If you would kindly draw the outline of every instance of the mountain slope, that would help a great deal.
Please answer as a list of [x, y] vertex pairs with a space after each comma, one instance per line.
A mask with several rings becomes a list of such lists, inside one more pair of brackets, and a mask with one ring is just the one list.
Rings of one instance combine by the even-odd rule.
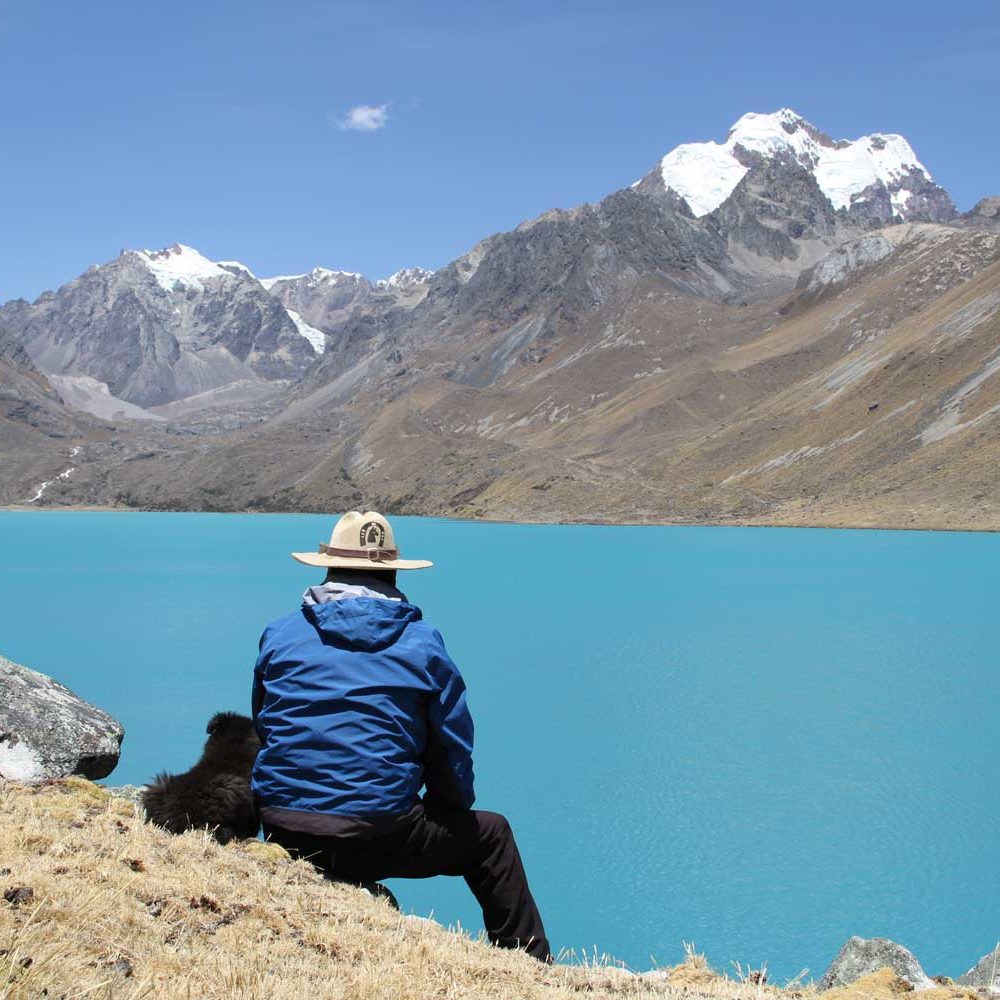
[[[848, 223], [836, 222], [828, 203], [806, 172], [793, 164], [782, 169], [801, 183], [781, 204], [768, 200], [768, 220], [757, 222], [776, 169], [762, 163], [751, 170], [724, 208], [706, 220], [696, 220], [679, 199], [640, 187], [616, 192], [595, 205], [548, 212], [510, 232], [493, 235], [428, 279], [422, 299], [377, 312], [353, 311], [336, 329], [326, 354], [306, 381], [310, 390], [331, 382], [365, 360], [407, 368], [411, 356], [429, 346], [438, 358], [436, 372], [453, 381], [480, 387], [503, 381], [516, 366], [531, 366], [589, 335], [593, 318], [620, 306], [646, 281], [657, 281], [675, 292], [708, 300], [759, 298], [777, 288], [791, 289], [801, 269], [825, 254], [845, 234], [856, 232]], [[444, 355], [432, 345], [450, 345]]]
[[[408, 370], [362, 363], [351, 388], [324, 398], [334, 381], [304, 398], [284, 416], [242, 434], [171, 443], [170, 458], [149, 453], [113, 470], [117, 486], [141, 506], [324, 510], [370, 502], [397, 512], [550, 520], [841, 523], [1000, 527], [996, 419], [1000, 411], [1000, 236], [939, 226], [899, 226], [876, 236], [889, 245], [884, 257], [847, 250], [803, 278], [802, 287], [781, 299], [745, 306], [696, 299], [654, 276], [641, 283], [626, 303], [611, 301], [578, 329], [578, 341], [563, 344], [533, 364], [517, 364], [501, 378], [480, 386], [449, 376], [447, 338], [416, 350]], [[98, 461], [90, 484], [81, 476], [73, 487], [92, 500], [108, 499]]]
[[0, 479], [0, 503], [15, 503], [30, 499], [42, 482], [52, 479], [73, 464], [71, 458], [81, 441], [100, 436], [103, 427], [85, 415], [67, 409], [44, 377], [33, 364], [22, 347], [0, 328], [0, 448], [2, 452], [2, 475]]
[[[740, 173], [717, 206], [698, 215], [659, 167], [636, 184], [595, 204], [554, 211], [484, 241], [436, 273], [413, 270], [379, 282], [332, 270], [258, 280], [242, 265], [146, 254], [143, 303], [186, 299], [182, 342], [205, 354], [205, 333], [189, 327], [197, 306], [246, 297], [260, 316], [263, 295], [290, 325], [307, 360], [297, 372], [264, 370], [278, 362], [294, 367], [281, 346], [255, 371], [154, 407], [166, 421], [88, 450], [88, 462], [56, 494], [85, 501], [167, 508], [323, 510], [366, 503], [392, 511], [531, 519], [768, 521], [1000, 527], [994, 439], [1000, 408], [1000, 284], [994, 198], [957, 220], [949, 200], [900, 138], [874, 136], [853, 144], [835, 143], [796, 115], [755, 116], [756, 140], [739, 123], [722, 154], [735, 158]], [[55, 326], [20, 324], [29, 345], [78, 343]], [[856, 167], [851, 184], [830, 190], [838, 155]], [[879, 226], [907, 215], [916, 221]]]

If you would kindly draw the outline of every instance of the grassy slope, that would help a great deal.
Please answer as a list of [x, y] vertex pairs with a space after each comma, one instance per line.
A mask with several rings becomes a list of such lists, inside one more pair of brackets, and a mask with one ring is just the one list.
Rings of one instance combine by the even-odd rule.
[[[778, 989], [714, 975], [696, 955], [668, 973], [642, 977], [602, 962], [544, 967], [522, 954], [500, 951], [428, 921], [402, 916], [360, 890], [325, 882], [306, 864], [291, 862], [280, 848], [254, 841], [222, 848], [202, 831], [174, 837], [137, 819], [131, 804], [80, 778], [32, 789], [0, 782], [0, 891], [30, 886], [34, 896], [15, 903], [0, 899], [0, 999], [100, 997], [133, 1000], [141, 997], [263, 1000], [409, 998], [535, 998], [710, 997], [719, 1000], [810, 996], [812, 989]], [[885, 970], [851, 988], [824, 993], [824, 1000], [891, 1000], [907, 987]], [[922, 994], [928, 1000], [976, 997], [967, 991], [949, 987]]]

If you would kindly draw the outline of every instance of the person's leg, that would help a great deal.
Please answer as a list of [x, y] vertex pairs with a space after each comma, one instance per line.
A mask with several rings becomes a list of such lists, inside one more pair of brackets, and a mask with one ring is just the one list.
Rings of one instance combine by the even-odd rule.
[[324, 873], [330, 870], [330, 838], [292, 831], [263, 823], [262, 827], [265, 841], [273, 842], [284, 848], [293, 858], [307, 860]]
[[466, 881], [483, 910], [484, 923], [491, 941], [502, 947], [521, 947], [540, 961], [549, 962], [552, 957], [540, 914], [529, 888], [525, 871], [510, 825], [505, 817], [496, 813], [480, 811], [478, 824], [481, 840], [486, 849], [478, 863], [464, 873]]
[[459, 811], [430, 807], [412, 826], [401, 832], [373, 840], [332, 841], [332, 869], [335, 874], [350, 881], [377, 881], [388, 878], [424, 878], [439, 875], [463, 875], [482, 908], [485, 928], [491, 941], [501, 947], [522, 948], [541, 961], [550, 961], [550, 949], [539, 912], [529, 889], [522, 861], [509, 822], [500, 814], [482, 811]]
[[386, 899], [393, 908], [399, 911], [400, 907], [394, 894], [386, 887], [373, 880], [365, 881], [354, 881], [340, 878], [334, 870], [331, 838], [295, 832], [264, 824], [264, 838], [285, 848], [293, 858], [309, 861], [319, 871], [332, 881], [348, 881], [368, 891], [373, 897]]

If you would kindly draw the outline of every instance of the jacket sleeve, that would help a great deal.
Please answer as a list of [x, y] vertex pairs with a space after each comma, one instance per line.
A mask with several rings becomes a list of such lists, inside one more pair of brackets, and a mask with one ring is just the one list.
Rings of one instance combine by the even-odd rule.
[[429, 669], [437, 687], [428, 704], [427, 743], [424, 758], [425, 801], [464, 810], [471, 809], [475, 799], [472, 755], [474, 736], [473, 722], [467, 706], [465, 683], [458, 669], [446, 651], [442, 637], [434, 630]]
[[259, 641], [259, 654], [254, 668], [251, 701], [251, 716], [260, 736], [260, 728], [257, 724], [258, 716], [263, 704], [264, 696], [264, 674], [270, 655], [269, 650], [265, 650], [265, 643], [267, 636], [266, 628]]

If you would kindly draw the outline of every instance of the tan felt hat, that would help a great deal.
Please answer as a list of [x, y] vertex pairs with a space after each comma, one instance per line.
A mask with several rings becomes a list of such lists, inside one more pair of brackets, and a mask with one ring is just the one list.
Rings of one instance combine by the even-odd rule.
[[413, 570], [431, 567], [433, 563], [426, 560], [400, 560], [391, 526], [385, 517], [374, 511], [364, 512], [350, 511], [343, 515], [335, 524], [329, 544], [321, 542], [317, 552], [292, 552], [292, 557], [301, 563], [317, 567], [338, 567], [348, 569], [388, 570]]

